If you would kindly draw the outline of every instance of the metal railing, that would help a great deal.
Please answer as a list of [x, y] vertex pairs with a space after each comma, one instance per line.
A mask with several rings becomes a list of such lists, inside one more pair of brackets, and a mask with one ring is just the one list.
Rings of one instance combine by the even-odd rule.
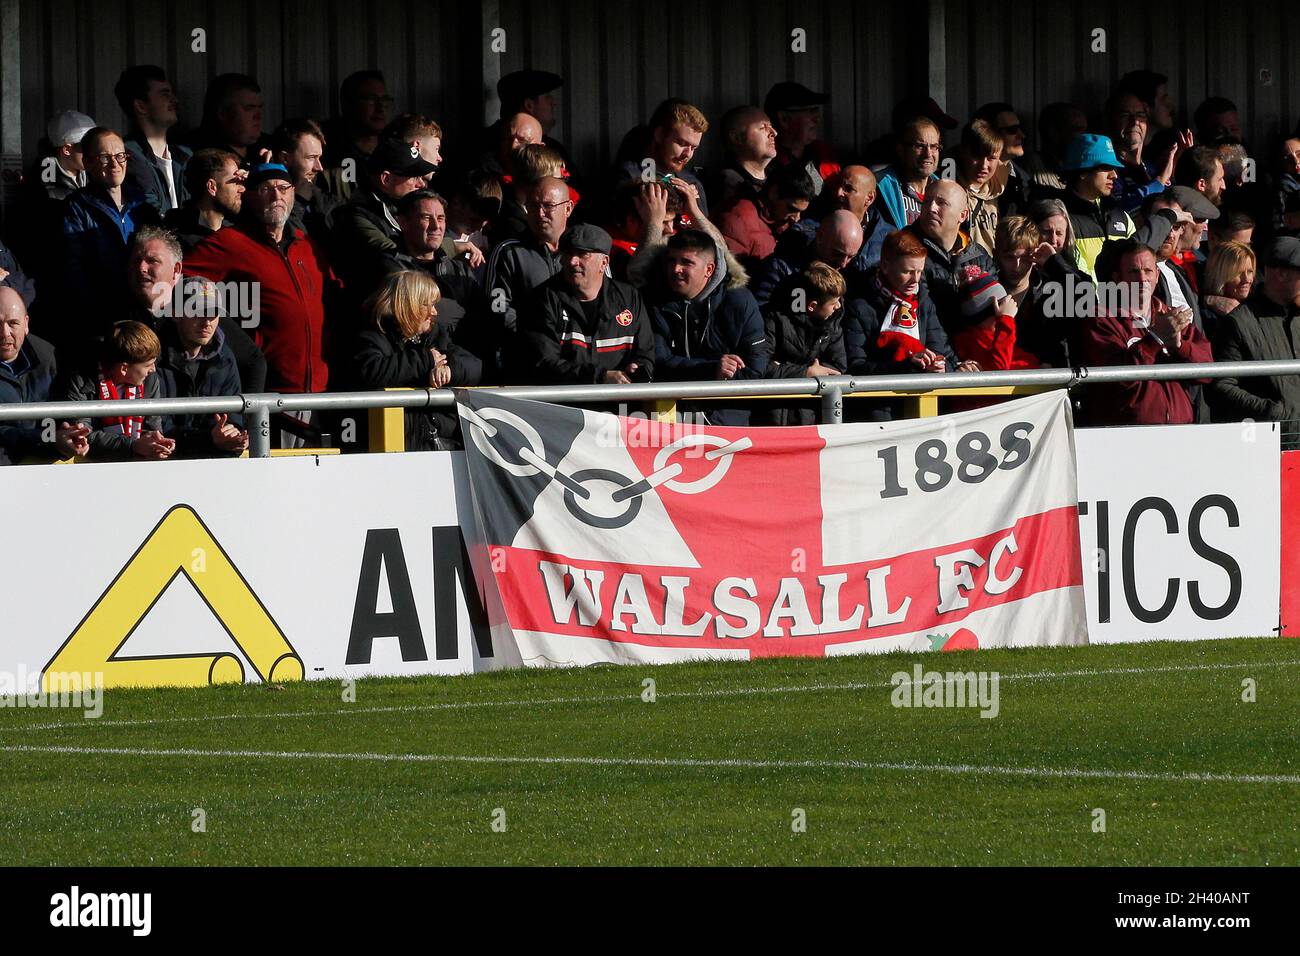
[[[625, 385], [506, 386], [493, 390], [512, 397], [561, 404], [620, 401], [657, 402], [656, 413], [666, 418], [678, 400], [820, 398], [823, 423], [842, 423], [845, 397], [901, 398], [912, 402], [912, 411], [923, 418], [936, 413], [940, 396], [1008, 396], [1087, 384], [1206, 379], [1300, 374], [1300, 360], [1278, 360], [1060, 369], [936, 373], [731, 381], [634, 383]], [[250, 436], [249, 457], [271, 457], [271, 415], [280, 412], [312, 410], [331, 411], [452, 407], [456, 389], [423, 389], [304, 394], [258, 393], [224, 397], [132, 400], [130, 409], [133, 416], [212, 413], [243, 413]], [[92, 401], [0, 404], [0, 421], [59, 421], [121, 415], [121, 400]]]

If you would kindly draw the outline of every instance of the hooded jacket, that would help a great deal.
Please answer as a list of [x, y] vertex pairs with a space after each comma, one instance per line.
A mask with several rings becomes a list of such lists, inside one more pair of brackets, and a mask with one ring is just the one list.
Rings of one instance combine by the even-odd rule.
[[641, 295], [630, 285], [604, 276], [598, 295], [589, 306], [580, 301], [563, 274], [557, 274], [533, 291], [531, 305], [522, 316], [514, 364], [519, 380], [544, 384], [599, 384], [606, 371], [626, 371], [632, 363], [638, 368], [628, 376], [634, 381], [651, 381], [655, 364], [655, 335]]
[[[664, 248], [658, 251], [660, 259], [655, 273], [658, 277], [653, 300], [653, 323], [656, 341], [655, 369], [657, 380], [701, 381], [717, 379], [719, 359], [728, 354], [738, 355], [746, 365], [735, 374], [735, 380], [765, 378], [770, 357], [762, 316], [757, 302], [745, 286], [749, 277], [719, 241], [714, 238], [717, 267], [705, 288], [691, 300], [678, 298], [667, 289], [662, 277]], [[742, 406], [709, 404], [679, 405], [680, 409], [701, 413], [712, 425], [743, 426], [749, 424], [750, 410]]]

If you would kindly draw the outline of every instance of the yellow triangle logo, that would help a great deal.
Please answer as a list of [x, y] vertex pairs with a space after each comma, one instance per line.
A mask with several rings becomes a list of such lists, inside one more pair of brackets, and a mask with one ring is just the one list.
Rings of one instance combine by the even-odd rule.
[[42, 686], [50, 691], [52, 675], [71, 673], [102, 673], [104, 687], [153, 686], [192, 686], [243, 682], [245, 675], [242, 660], [228, 651], [170, 656], [126, 657], [117, 654], [178, 574], [186, 577], [263, 681], [303, 679], [304, 671], [301, 659], [234, 563], [191, 507], [181, 504], [168, 511], [42, 671]]

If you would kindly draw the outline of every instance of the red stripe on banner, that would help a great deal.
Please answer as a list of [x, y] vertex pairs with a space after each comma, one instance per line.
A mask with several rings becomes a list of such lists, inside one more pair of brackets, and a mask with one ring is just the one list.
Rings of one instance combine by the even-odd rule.
[[625, 447], [642, 475], [653, 475], [661, 447], [689, 436], [709, 437], [713, 444], [699, 444], [671, 455], [665, 462], [683, 467], [675, 482], [687, 485], [712, 473], [717, 463], [706, 455], [727, 443], [746, 439], [750, 444], [743, 452], [732, 455], [725, 481], [700, 494], [660, 493], [659, 498], [675, 528], [702, 566], [725, 567], [734, 563], [753, 568], [758, 561], [779, 575], [821, 565], [823, 520], [821, 480], [822, 453], [826, 443], [817, 426], [778, 428], [735, 428], [676, 424], [668, 435], [653, 433], [658, 423], [623, 418]]
[[1291, 637], [1300, 636], [1300, 451], [1286, 451], [1281, 454], [1281, 511], [1280, 522], [1281, 544], [1281, 594], [1280, 610], [1281, 635]]
[[[702, 568], [672, 568], [569, 560], [565, 556], [524, 549], [502, 548], [504, 560], [493, 562], [505, 609], [513, 628], [649, 646], [677, 648], [747, 649], [752, 656], [821, 656], [828, 645], [954, 627], [974, 612], [1012, 603], [1043, 592], [1082, 585], [1077, 508], [1069, 506], [1022, 518], [1011, 527], [972, 539], [868, 563], [776, 571], [770, 554], [734, 552], [725, 564], [709, 563]], [[576, 589], [573, 568], [590, 580], [592, 572], [601, 575], [599, 613], [590, 623], [582, 623], [577, 607], [555, 619], [552, 600]], [[956, 580], [964, 567], [960, 588], [947, 587], [946, 595], [958, 594], [963, 606], [951, 603], [940, 613], [941, 577]], [[744, 622], [747, 611], [757, 621], [757, 633], [731, 636], [718, 629], [751, 630]], [[979, 556], [980, 566], [958, 560], [956, 553], [970, 550]], [[542, 564], [557, 564], [549, 593]], [[670, 634], [633, 633], [637, 625], [649, 631], [671, 626]], [[697, 637], [686, 632], [693, 624], [702, 632]], [[719, 583], [730, 577], [730, 588], [720, 590]], [[905, 599], [911, 599], [905, 612], [898, 613]], [[826, 622], [829, 633], [815, 633]], [[686, 578], [688, 583], [664, 581]], [[718, 608], [719, 599], [731, 606]]]

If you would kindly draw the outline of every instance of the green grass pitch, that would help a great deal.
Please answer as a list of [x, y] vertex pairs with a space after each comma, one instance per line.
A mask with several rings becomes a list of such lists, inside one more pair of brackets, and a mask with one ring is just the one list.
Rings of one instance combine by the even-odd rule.
[[[1266, 638], [1134, 645], [504, 672], [467, 677], [358, 680], [354, 702], [344, 702], [340, 682], [109, 692], [97, 721], [71, 710], [0, 708], [0, 831], [12, 849], [5, 862], [26, 865], [437, 864], [1295, 865], [1300, 855], [1294, 808], [1300, 795], [1300, 640]], [[890, 677], [919, 663], [929, 670], [998, 672], [999, 715], [984, 719], [977, 708], [896, 708]], [[1255, 702], [1242, 701], [1246, 678], [1254, 682]]]

